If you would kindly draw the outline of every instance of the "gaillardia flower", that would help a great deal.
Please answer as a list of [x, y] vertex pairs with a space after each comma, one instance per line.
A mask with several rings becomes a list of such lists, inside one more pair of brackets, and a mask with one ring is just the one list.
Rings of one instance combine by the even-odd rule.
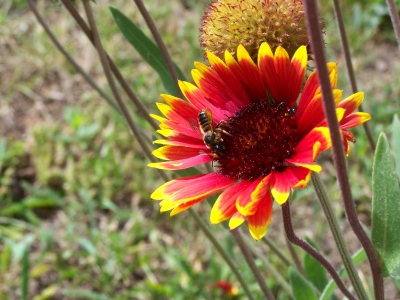
[[[320, 172], [321, 166], [314, 162], [319, 154], [330, 147], [330, 137], [323, 111], [322, 98], [316, 72], [311, 73], [300, 95], [306, 72], [307, 55], [306, 46], [301, 46], [290, 61], [287, 51], [278, 46], [274, 54], [267, 43], [262, 43], [258, 55], [257, 66], [242, 45], [237, 48], [237, 62], [229, 52], [225, 51], [225, 62], [208, 51], [207, 55], [211, 68], [196, 61], [192, 76], [197, 86], [187, 82], [179, 82], [180, 87], [188, 102], [170, 95], [161, 95], [167, 104], [158, 103], [158, 107], [165, 117], [152, 116], [161, 123], [158, 132], [167, 138], [154, 143], [165, 145], [153, 152], [154, 156], [167, 161], [148, 165], [159, 169], [178, 170], [212, 162], [214, 172], [175, 179], [164, 184], [151, 195], [151, 199], [160, 200], [161, 212], [171, 210], [171, 216], [181, 212], [210, 196], [222, 191], [212, 207], [210, 221], [214, 224], [230, 219], [229, 225], [232, 230], [247, 220], [251, 235], [257, 240], [263, 237], [271, 220], [273, 197], [280, 205], [287, 201], [291, 189], [305, 187], [309, 181], [312, 171]], [[329, 62], [328, 67], [335, 101], [337, 106], [336, 112], [343, 134], [343, 141], [347, 154], [349, 150], [348, 140], [354, 139], [347, 129], [358, 125], [370, 119], [370, 114], [354, 112], [363, 100], [363, 93], [357, 93], [341, 101], [342, 91], [336, 89], [337, 79], [337, 65]]]

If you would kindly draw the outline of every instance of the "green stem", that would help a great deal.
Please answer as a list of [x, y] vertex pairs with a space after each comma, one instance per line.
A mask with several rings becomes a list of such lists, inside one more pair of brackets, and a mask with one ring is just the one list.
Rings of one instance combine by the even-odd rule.
[[169, 53], [161, 37], [161, 36], [154, 23], [146, 8], [141, 0], [134, 0], [138, 8], [151, 32], [156, 43], [163, 57], [172, 78], [175, 84], [177, 90], [181, 94], [178, 96], [183, 97], [182, 93], [180, 92], [180, 88], [178, 83], [179, 77], [178, 73], [173, 62]]
[[355, 291], [359, 299], [368, 299], [368, 296], [358, 275], [345, 241], [332, 207], [331, 202], [328, 196], [321, 179], [319, 175], [313, 172], [312, 177], [312, 182], [319, 199], [327, 220], [334, 238], [340, 254], [341, 258], [346, 269]]
[[251, 252], [244, 241], [242, 236], [239, 230], [237, 228], [230, 231], [232, 235], [235, 239], [247, 263], [262, 291], [266, 299], [275, 300], [274, 296], [266, 284], [265, 280], [260, 271], [257, 267], [255, 263], [254, 258]]
[[[260, 252], [260, 251], [255, 245], [254, 241], [244, 234], [242, 234], [242, 235], [246, 241], [246, 243], [253, 253], [261, 260], [263, 264], [266, 268], [269, 271], [276, 281], [280, 283], [282, 287], [287, 293], [290, 297], [293, 297], [292, 290], [290, 286], [284, 278], [268, 260], [264, 254]], [[289, 264], [290, 266], [290, 261]]]
[[[340, 0], [333, 0], [334, 9], [336, 20], [337, 26], [339, 31], [342, 49], [345, 60], [347, 72], [353, 94], [359, 91], [358, 90], [356, 82], [354, 69], [352, 64], [349, 44], [348, 40], [343, 19], [341, 6], [340, 4]], [[373, 153], [376, 147], [374, 139], [368, 122], [363, 123], [363, 127]], [[363, 112], [362, 104], [360, 104], [358, 110]]]
[[400, 21], [397, 8], [394, 0], [386, 0], [389, 12], [394, 30], [398, 44], [399, 48], [400, 46]]
[[247, 299], [255, 300], [247, 285], [246, 281], [245, 281], [235, 263], [229, 255], [211, 232], [208, 225], [207, 226], [197, 213], [191, 207], [188, 211], [202, 230], [207, 237], [228, 265], [241, 285], [246, 295]]
[[[154, 162], [155, 160], [151, 153], [151, 150], [148, 146], [145, 140], [142, 136], [138, 126], [137, 126], [129, 112], [128, 108], [122, 100], [111, 73], [109, 61], [102, 45], [101, 40], [96, 24], [89, 0], [84, 0], [83, 3], [86, 14], [92, 31], [94, 44], [99, 56], [102, 67], [113, 95], [121, 111], [121, 112], [128, 124], [134, 137], [136, 138], [146, 155], [150, 160]], [[159, 173], [167, 182], [168, 178], [165, 173], [158, 170]]]
[[65, 57], [78, 73], [81, 74], [88, 83], [94, 89], [114, 108], [118, 111], [120, 111], [119, 107], [118, 107], [117, 103], [106, 94], [94, 81], [91, 76], [86, 73], [72, 57], [64, 48], [61, 44], [57, 39], [50, 29], [47, 23], [41, 15], [37, 9], [35, 4], [33, 0], [27, 0], [29, 6], [31, 10], [34, 14], [39, 23], [41, 24], [47, 35], [53, 43], [57, 48]]
[[[108, 61], [109, 66], [115, 77], [120, 84], [122, 88], [126, 93], [133, 104], [138, 110], [143, 118], [156, 130], [158, 130], [158, 125], [156, 121], [152, 118], [150, 116], [149, 112], [143, 102], [138, 98], [117, 67], [113, 61], [107, 53], [103, 50], [105, 54]], [[73, 5], [70, 0], [61, 0], [61, 1], [70, 14], [75, 20], [90, 41], [95, 47], [93, 34], [91, 30], [83, 19]]]
[[304, 277], [306, 278], [307, 276], [303, 267], [302, 266], [301, 262], [293, 246], [289, 240], [290, 239], [286, 238], [286, 243], [293, 260], [294, 261], [295, 267], [300, 274]]
[[278, 256], [278, 257], [287, 267], [291, 266], [295, 267], [295, 265], [291, 263], [291, 262], [282, 252], [278, 247], [269, 237], [265, 236], [264, 237], [262, 240], [265, 244], [267, 244], [271, 251]]
[[328, 271], [332, 278], [336, 283], [338, 287], [347, 298], [352, 300], [356, 300], [355, 296], [352, 295], [343, 282], [333, 266], [329, 261], [312, 246], [306, 241], [295, 234], [291, 218], [290, 201], [291, 200], [287, 200], [284, 204], [281, 205], [283, 221], [285, 232], [287, 237], [290, 242], [302, 248], [306, 252], [310, 255], [318, 262]]
[[320, 27], [318, 5], [316, 0], [308, 0], [304, 2], [305, 14], [312, 52], [315, 58], [315, 62], [323, 100], [324, 112], [329, 129], [332, 145], [332, 150], [337, 179], [348, 221], [352, 229], [364, 248], [366, 252], [370, 265], [374, 286], [374, 291], [376, 300], [384, 300], [384, 292], [383, 279], [380, 265], [377, 254], [369, 238], [362, 227], [358, 218], [353, 198], [349, 180], [341, 132], [336, 113], [336, 105], [334, 101], [327, 65], [325, 54], [325, 45], [322, 36], [322, 31]]

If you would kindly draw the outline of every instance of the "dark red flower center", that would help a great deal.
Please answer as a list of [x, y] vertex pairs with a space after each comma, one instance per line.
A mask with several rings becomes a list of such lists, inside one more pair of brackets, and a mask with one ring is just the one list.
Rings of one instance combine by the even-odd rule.
[[219, 171], [226, 176], [237, 179], [253, 180], [261, 176], [265, 176], [272, 172], [280, 172], [285, 170], [288, 165], [285, 159], [290, 157], [293, 153], [299, 141], [296, 134], [297, 125], [297, 121], [295, 117], [295, 109], [290, 107], [284, 103], [272, 103], [265, 100], [251, 103], [245, 106], [225, 121], [221, 122], [218, 126], [222, 140], [220, 143], [223, 148], [223, 153], [214, 156], [214, 165], [218, 167]]

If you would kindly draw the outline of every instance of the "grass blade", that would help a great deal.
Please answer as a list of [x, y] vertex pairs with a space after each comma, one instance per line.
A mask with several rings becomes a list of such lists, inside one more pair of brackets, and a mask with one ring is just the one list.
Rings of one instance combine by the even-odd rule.
[[22, 271], [21, 290], [22, 294], [21, 295], [21, 299], [23, 300], [27, 300], [28, 298], [28, 294], [29, 274], [29, 252], [30, 244], [26, 244], [26, 246], [24, 250], [22, 261]]

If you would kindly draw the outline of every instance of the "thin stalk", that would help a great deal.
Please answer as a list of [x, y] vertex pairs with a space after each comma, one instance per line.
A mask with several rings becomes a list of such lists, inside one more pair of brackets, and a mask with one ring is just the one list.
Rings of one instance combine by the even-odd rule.
[[191, 207], [188, 211], [195, 220], [200, 227], [213, 245], [217, 250], [228, 265], [235, 276], [240, 283], [246, 295], [247, 299], [255, 300], [245, 281], [235, 263], [226, 251], [221, 245], [212, 233], [209, 228], [209, 227]]
[[396, 37], [399, 46], [400, 48], [400, 22], [397, 8], [394, 0], [386, 0], [389, 11], [389, 12], [393, 26]]
[[[152, 156], [150, 148], [147, 146], [146, 142], [143, 138], [138, 127], [132, 118], [129, 112], [127, 107], [121, 98], [110, 71], [109, 62], [103, 48], [100, 37], [93, 14], [89, 0], [84, 0], [83, 3], [88, 20], [93, 34], [94, 43], [95, 47], [98, 52], [103, 69], [105, 75], [109, 84], [114, 97], [119, 105], [122, 114], [126, 120], [130, 129], [142, 148], [146, 155], [153, 163], [156, 159]], [[166, 180], [168, 179], [163, 171], [159, 174]]]
[[[358, 92], [357, 84], [356, 82], [354, 70], [351, 59], [350, 49], [343, 18], [340, 0], [332, 0], [333, 2], [335, 15], [340, 37], [342, 49], [345, 58], [346, 68], [352, 91], [354, 93]], [[372, 132], [369, 126], [369, 123], [365, 122], [363, 126], [365, 132], [371, 148], [374, 153], [376, 146], [373, 136]], [[363, 111], [362, 103], [357, 110]]]
[[339, 288], [346, 297], [352, 300], [356, 300], [355, 296], [351, 294], [344, 284], [340, 277], [331, 263], [306, 241], [300, 238], [295, 234], [291, 220], [290, 201], [288, 200], [281, 206], [282, 210], [283, 221], [286, 235], [289, 241], [294, 244], [300, 247], [310, 255], [324, 267], [329, 273]]
[[324, 110], [331, 136], [333, 157], [339, 186], [345, 209], [347, 218], [349, 223], [365, 250], [369, 261], [372, 273], [376, 300], [384, 300], [383, 280], [377, 255], [371, 241], [363, 229], [358, 219], [354, 201], [353, 200], [349, 181], [341, 133], [338, 124], [336, 113], [336, 107], [334, 101], [327, 68], [321, 29], [319, 22], [318, 8], [315, 0], [308, 0], [304, 2], [306, 15], [307, 26], [309, 33], [312, 50], [315, 58], [316, 66], [323, 97]]
[[[113, 61], [105, 51], [105, 54], [109, 64], [109, 66], [115, 77], [134, 105], [138, 110], [141, 114], [144, 119], [151, 125], [153, 129], [158, 130], [158, 125], [154, 119], [150, 117], [150, 115], [146, 107], [140, 99], [136, 95], [132, 89], [128, 84]], [[94, 41], [93, 34], [91, 30], [87, 25], [73, 5], [70, 0], [61, 0], [61, 1], [71, 15], [94, 46]]]
[[244, 241], [242, 236], [239, 230], [237, 228], [230, 231], [235, 240], [239, 247], [246, 261], [252, 272], [262, 291], [266, 299], [274, 300], [275, 298], [274, 296], [266, 284], [265, 280], [260, 271], [257, 267], [254, 260], [253, 256], [251, 252]]
[[[46, 33], [57, 48], [66, 58], [71, 64], [79, 74], [81, 74], [88, 83], [94, 89], [100, 94], [100, 96], [104, 98], [107, 102], [109, 104], [115, 109], [123, 116], [119, 107], [117, 103], [98, 86], [91, 76], [86, 73], [65, 49], [58, 40], [55, 36], [50, 29], [47, 23], [39, 12], [36, 6], [32, 0], [27, 0], [30, 7], [35, 16], [44, 29]], [[152, 140], [150, 140], [148, 136], [143, 133], [143, 129], [139, 128], [141, 134], [146, 140], [149, 145], [153, 145]]]
[[182, 97], [178, 83], [179, 77], [178, 73], [169, 53], [166, 47], [158, 30], [153, 21], [146, 8], [141, 0], [134, 0], [147, 25], [149, 28], [157, 45], [160, 50], [168, 69], [171, 76], [176, 86], [177, 91], [179, 91]]
[[118, 111], [120, 110], [116, 102], [107, 95], [94, 81], [91, 76], [86, 73], [79, 65], [69, 54], [64, 48], [52, 32], [49, 27], [47, 23], [38, 11], [35, 4], [32, 0], [27, 0], [29, 6], [31, 10], [34, 14], [39, 23], [41, 24], [46, 33], [53, 43], [57, 48], [65, 57], [68, 61], [79, 74], [81, 74], [91, 87], [97, 91], [112, 107]]
[[286, 243], [293, 260], [295, 265], [295, 267], [299, 273], [305, 277], [307, 277], [304, 269], [302, 266], [301, 262], [293, 246], [289, 240], [290, 239], [286, 238]]
[[265, 244], [267, 244], [271, 251], [278, 256], [279, 259], [287, 266], [295, 266], [282, 252], [278, 247], [269, 237], [265, 236], [264, 236], [262, 240]]
[[264, 254], [257, 248], [253, 240], [246, 235], [242, 233], [242, 235], [251, 251], [261, 260], [263, 264], [266, 268], [271, 274], [277, 282], [279, 282], [288, 295], [293, 298], [292, 290], [290, 286], [285, 279], [268, 260]]
[[360, 300], [368, 299], [368, 296], [361, 281], [359, 277], [356, 269], [352, 261], [351, 255], [346, 245], [342, 232], [340, 228], [332, 206], [329, 198], [320, 177], [317, 173], [312, 173], [312, 182], [324, 212], [332, 233], [339, 251], [341, 258], [346, 269], [351, 282], [357, 295]]

